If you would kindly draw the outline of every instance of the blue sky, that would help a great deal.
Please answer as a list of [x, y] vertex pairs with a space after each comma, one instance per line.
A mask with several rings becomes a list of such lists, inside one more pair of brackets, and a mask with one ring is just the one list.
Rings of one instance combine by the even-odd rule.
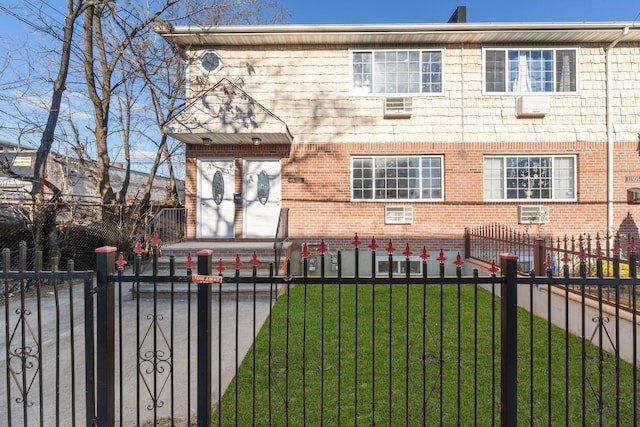
[[[410, 0], [400, 1], [376, 0], [278, 0], [281, 5], [290, 12], [289, 24], [349, 24], [446, 23], [458, 5], [467, 6], [467, 22], [555, 22], [640, 21], [640, 0], [498, 0], [448, 1]], [[22, 38], [33, 31], [13, 17], [0, 10], [0, 38]], [[44, 12], [53, 17], [62, 19], [66, 2], [62, 0], [44, 1]], [[11, 3], [4, 7], [11, 8]]]
[[468, 1], [464, 2], [419, 0], [405, 1], [373, 0], [278, 0], [291, 14], [289, 22], [293, 24], [328, 24], [445, 23], [457, 7], [463, 4], [467, 9], [467, 22], [548, 22], [619, 21], [632, 22], [640, 19], [640, 0], [544, 0], [526, 1], [520, 0]]

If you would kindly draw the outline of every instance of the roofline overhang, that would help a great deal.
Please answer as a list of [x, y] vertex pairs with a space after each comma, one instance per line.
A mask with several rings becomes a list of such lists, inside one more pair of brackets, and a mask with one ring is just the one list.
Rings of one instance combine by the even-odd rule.
[[225, 46], [303, 44], [311, 45], [334, 44], [360, 44], [365, 42], [412, 43], [498, 43], [508, 39], [511, 43], [538, 42], [542, 34], [546, 41], [566, 42], [609, 43], [617, 39], [624, 28], [629, 28], [630, 33], [624, 41], [640, 41], [640, 22], [581, 22], [565, 23], [547, 22], [545, 23], [458, 23], [436, 24], [387, 24], [295, 25], [215, 26], [181, 26], [159, 25], [155, 29], [162, 37], [183, 48], [191, 48], [199, 46]]

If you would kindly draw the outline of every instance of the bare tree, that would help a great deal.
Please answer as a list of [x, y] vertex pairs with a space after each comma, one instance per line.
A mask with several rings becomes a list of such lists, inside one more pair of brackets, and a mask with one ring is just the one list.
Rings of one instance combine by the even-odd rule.
[[53, 91], [47, 120], [37, 152], [34, 167], [34, 173], [31, 194], [34, 202], [33, 213], [34, 240], [37, 248], [44, 241], [42, 233], [46, 234], [50, 250], [49, 256], [60, 256], [59, 252], [55, 227], [55, 221], [50, 219], [52, 215], [55, 219], [56, 204], [60, 197], [60, 192], [57, 188], [51, 201], [51, 207], [44, 208], [44, 198], [43, 189], [47, 160], [51, 151], [62, 103], [62, 95], [65, 90], [73, 44], [74, 27], [76, 22], [84, 11], [93, 7], [101, 2], [85, 2], [81, 0], [68, 0], [64, 26], [59, 68], [57, 77], [53, 85]]
[[[95, 173], [93, 175], [104, 207], [111, 205], [117, 200], [109, 177], [110, 159], [108, 140], [110, 122], [111, 102], [114, 91], [126, 81], [126, 75], [118, 75], [116, 72], [124, 57], [125, 53], [137, 36], [145, 30], [168, 9], [176, 4], [179, 0], [167, 0], [159, 4], [156, 10], [145, 15], [131, 13], [140, 9], [128, 2], [124, 2], [117, 5], [113, 3], [101, 3], [93, 6], [85, 13], [84, 26], [84, 68], [88, 94], [93, 106], [95, 125], [94, 132], [97, 156]], [[103, 217], [103, 221], [110, 219]]]
[[[9, 14], [61, 43], [61, 50], [51, 50], [50, 42], [43, 52], [56, 60], [57, 76], [47, 75], [54, 68], [41, 62], [44, 56], [27, 49], [15, 50], [16, 54], [24, 55], [23, 64], [28, 64], [28, 79], [0, 79], [0, 101], [12, 97], [13, 127], [19, 139], [28, 133], [41, 133], [33, 176], [23, 177], [33, 182], [31, 194], [34, 203], [33, 218], [37, 250], [47, 240], [52, 249], [51, 255], [59, 254], [55, 240], [55, 218], [61, 193], [54, 191], [55, 197], [45, 196], [44, 189], [48, 160], [55, 142], [73, 147], [85, 174], [96, 187], [102, 204], [104, 228], [119, 225], [118, 208], [130, 200], [129, 183], [133, 162], [131, 154], [143, 145], [152, 146], [155, 153], [144, 190], [136, 196], [143, 206], [149, 207], [155, 175], [161, 167], [170, 174], [169, 197], [176, 204], [178, 200], [174, 170], [175, 156], [183, 148], [180, 143], [162, 134], [161, 127], [184, 107], [184, 76], [186, 61], [184, 53], [170, 47], [152, 30], [152, 25], [160, 23], [215, 25], [238, 23], [262, 23], [283, 22], [287, 14], [274, 0], [151, 0], [144, 2], [131, 0], [67, 0], [64, 25], [60, 26], [48, 11], [54, 7], [44, 3], [24, 3], [22, 13], [12, 12], [13, 7], [0, 5], [0, 11]], [[88, 127], [74, 117], [74, 113], [87, 111], [75, 104], [77, 98], [64, 95], [69, 84], [87, 101], [92, 118]], [[118, 151], [118, 159], [125, 162], [125, 178], [120, 188], [114, 188], [110, 175], [111, 160]], [[49, 103], [40, 97], [44, 82], [53, 82]], [[10, 66], [7, 54], [0, 62], [0, 78]], [[74, 34], [82, 23], [83, 38], [75, 41]], [[40, 99], [36, 104], [25, 104], [26, 99]], [[59, 123], [66, 109], [66, 123]], [[43, 229], [45, 221], [50, 228]], [[79, 90], [80, 85], [87, 89]]]
[[[171, 48], [151, 31], [152, 25], [169, 25], [173, 22], [186, 22], [207, 25], [216, 25], [241, 22], [246, 23], [270, 22], [282, 20], [286, 14], [276, 1], [270, 0], [185, 1], [165, 0], [151, 12], [149, 8], [154, 6], [123, 3], [116, 8], [98, 5], [85, 15], [84, 64], [89, 96], [94, 107], [96, 125], [94, 130], [97, 158], [95, 171], [89, 171], [100, 193], [104, 206], [124, 203], [127, 196], [133, 139], [148, 141], [156, 150], [143, 193], [139, 198], [142, 214], [149, 210], [153, 182], [160, 166], [165, 166], [172, 181], [169, 190], [170, 198], [175, 204], [178, 200], [172, 157], [181, 147], [161, 132], [162, 125], [180, 111], [184, 104], [184, 74], [187, 59], [183, 52]], [[119, 191], [113, 190], [109, 177], [110, 157], [113, 147], [109, 147], [108, 141], [116, 135], [120, 136], [125, 164], [126, 177]], [[155, 123], [156, 131], [144, 132], [149, 128], [145, 126], [131, 127], [134, 114], [148, 113], [147, 123]], [[110, 123], [109, 117], [112, 108], [111, 99], [118, 100], [114, 103], [115, 123]], [[82, 155], [84, 148], [78, 145], [77, 150]], [[137, 133], [138, 138], [133, 138], [132, 132]]]

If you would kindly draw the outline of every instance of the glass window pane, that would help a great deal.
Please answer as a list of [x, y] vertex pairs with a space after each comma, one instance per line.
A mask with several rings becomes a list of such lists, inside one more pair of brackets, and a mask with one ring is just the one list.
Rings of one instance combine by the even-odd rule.
[[371, 178], [372, 176], [372, 163], [371, 159], [365, 158], [354, 158], [352, 161], [352, 179], [353, 199], [370, 199], [372, 196], [372, 190], [373, 182]]
[[485, 90], [488, 92], [505, 92], [505, 51], [487, 50], [485, 54]]
[[561, 92], [575, 92], [577, 89], [576, 66], [576, 50], [558, 50], [556, 53], [555, 69], [556, 77], [556, 91]]
[[553, 186], [554, 192], [553, 197], [557, 199], [571, 199], [575, 198], [574, 169], [574, 157], [559, 157], [554, 159], [554, 177]]
[[371, 61], [371, 53], [365, 52], [357, 52], [353, 54], [353, 67], [352, 71], [353, 85], [352, 89], [356, 93], [370, 93], [372, 89], [371, 80], [372, 82], [371, 67], [370, 65]]

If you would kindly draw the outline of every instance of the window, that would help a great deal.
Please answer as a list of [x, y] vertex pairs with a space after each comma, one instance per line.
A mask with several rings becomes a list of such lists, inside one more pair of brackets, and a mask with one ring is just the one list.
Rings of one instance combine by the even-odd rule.
[[216, 72], [220, 68], [222, 64], [222, 60], [220, 56], [216, 52], [212, 51], [208, 51], [202, 56], [200, 64], [202, 68], [206, 71], [211, 72]]
[[576, 200], [576, 179], [575, 156], [485, 156], [484, 161], [484, 200]]
[[352, 199], [357, 200], [419, 200], [440, 201], [443, 197], [442, 156], [396, 156], [392, 157], [352, 157]]
[[577, 93], [577, 49], [484, 49], [484, 64], [485, 92], [491, 93]]
[[352, 93], [357, 94], [374, 94], [395, 95], [437, 93], [443, 93], [443, 52], [439, 50], [420, 51], [416, 50], [405, 50], [397, 51], [378, 50], [374, 51], [352, 51]]
[[[392, 257], [391, 263], [392, 273], [396, 275], [401, 274], [406, 274], [406, 257]], [[389, 262], [389, 256], [385, 257], [376, 257], [376, 274], [384, 274], [388, 275], [390, 267]], [[418, 257], [409, 257], [409, 271], [410, 275], [422, 274], [422, 260]]]

